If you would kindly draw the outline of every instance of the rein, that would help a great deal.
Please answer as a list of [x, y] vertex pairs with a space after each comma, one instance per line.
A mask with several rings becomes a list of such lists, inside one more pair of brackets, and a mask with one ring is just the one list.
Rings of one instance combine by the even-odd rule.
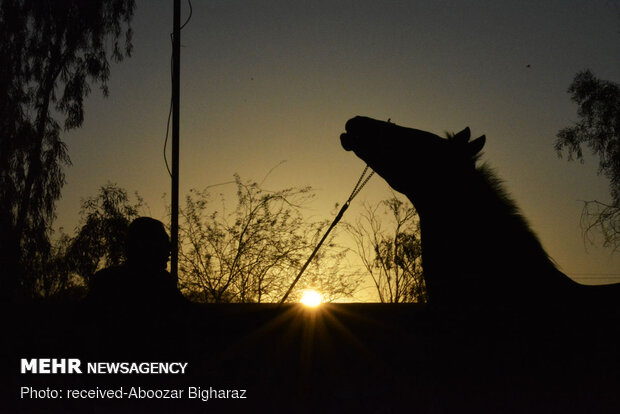
[[371, 170], [369, 175], [365, 177], [366, 174], [369, 168], [367, 164], [350, 195], [329, 227], [301, 269], [293, 282], [279, 303], [280, 306], [287, 298], [303, 274], [309, 264], [316, 254], [328, 235], [331, 231], [341, 219], [351, 202], [360, 192], [374, 174], [374, 171]]

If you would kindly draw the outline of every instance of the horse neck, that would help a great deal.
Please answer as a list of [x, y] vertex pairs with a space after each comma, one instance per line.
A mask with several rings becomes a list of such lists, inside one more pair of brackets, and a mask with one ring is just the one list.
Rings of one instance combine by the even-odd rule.
[[[526, 274], [534, 269], [556, 270], [535, 234], [531, 230], [513, 202], [505, 194], [498, 181], [488, 168], [484, 167], [465, 174], [454, 174], [435, 190], [428, 193], [416, 206], [420, 215], [423, 263], [425, 272], [448, 274], [475, 275], [480, 278], [490, 278], [495, 284], [494, 278], [501, 273]], [[414, 200], [416, 195], [412, 194], [410, 199]]]

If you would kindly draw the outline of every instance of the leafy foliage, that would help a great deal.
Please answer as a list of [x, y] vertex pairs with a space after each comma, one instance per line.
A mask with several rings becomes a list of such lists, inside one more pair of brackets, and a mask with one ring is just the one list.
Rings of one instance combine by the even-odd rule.
[[609, 179], [610, 187], [611, 203], [605, 203], [598, 201], [586, 201], [582, 217], [582, 224], [587, 234], [593, 229], [598, 229], [604, 238], [603, 245], [617, 249], [620, 241], [620, 235], [618, 231], [620, 227], [620, 85], [614, 82], [597, 79], [590, 70], [578, 72], [568, 90], [571, 95], [571, 99], [578, 105], [578, 115], [580, 119], [574, 126], [562, 129], [558, 132], [555, 147], [559, 155], [566, 148], [569, 160], [576, 159], [584, 161], [582, 145], [587, 145], [599, 159], [599, 172]]
[[83, 100], [90, 92], [90, 84], [98, 85], [106, 96], [108, 92], [107, 83], [110, 72], [110, 60], [119, 61], [131, 53], [131, 35], [130, 22], [133, 16], [134, 0], [95, 0], [86, 2], [78, 0], [5, 0], [0, 5], [0, 55], [4, 58], [0, 69], [0, 210], [0, 231], [3, 249], [0, 264], [6, 272], [1, 280], [4, 294], [18, 290], [27, 295], [33, 293], [35, 270], [29, 266], [37, 256], [43, 260], [50, 255], [49, 233], [56, 203], [65, 180], [63, 168], [71, 163], [66, 146], [61, 139], [61, 131], [80, 127], [84, 121]]
[[135, 196], [137, 201], [132, 203], [126, 191], [115, 184], [109, 183], [101, 187], [97, 195], [83, 200], [80, 213], [81, 223], [76, 236], [72, 238], [67, 252], [67, 256], [72, 270], [78, 274], [88, 283], [94, 273], [104, 267], [119, 265], [125, 261], [125, 239], [129, 225], [138, 215], [143, 206], [143, 201], [136, 192]]
[[33, 270], [36, 270], [35, 287], [35, 293], [39, 296], [46, 298], [71, 296], [74, 289], [82, 285], [82, 280], [74, 273], [74, 269], [70, 260], [69, 251], [72, 239], [65, 233], [61, 233], [60, 237], [51, 244], [51, 248], [48, 257], [34, 256], [34, 260], [31, 264]]
[[[213, 208], [210, 192], [193, 190], [186, 198], [185, 207], [181, 209], [182, 221], [180, 228], [180, 282], [187, 295], [204, 302], [276, 302], [280, 300], [320, 237], [327, 222], [305, 224], [300, 209], [312, 195], [310, 188], [291, 188], [278, 191], [266, 191], [255, 182], [243, 182], [239, 176], [235, 176], [237, 204], [233, 211], [228, 211], [222, 197], [220, 210]], [[311, 287], [323, 293], [328, 301], [351, 295], [359, 284], [359, 277], [344, 273], [340, 265], [345, 252], [335, 246], [332, 238], [325, 246], [323, 251], [317, 255], [290, 299], [295, 301], [303, 289]]]
[[603, 247], [608, 247], [613, 249], [613, 251], [617, 251], [620, 246], [620, 207], [617, 205], [610, 205], [594, 200], [589, 201], [584, 201], [584, 206], [581, 217], [581, 226], [584, 231], [584, 236], [590, 243], [595, 244], [595, 236], [600, 235], [603, 237], [602, 242]]
[[[421, 262], [421, 248], [419, 222], [415, 209], [394, 196], [375, 206], [365, 205], [365, 212], [357, 222], [355, 226], [348, 225], [349, 230], [356, 242], [358, 254], [364, 265], [372, 278], [381, 302], [395, 303], [408, 302], [427, 302], [427, 297]], [[390, 219], [388, 223], [389, 228], [385, 229], [380, 216], [388, 216]]]
[[125, 239], [130, 222], [138, 217], [143, 205], [142, 199], [135, 193], [136, 202], [132, 202], [127, 191], [110, 182], [99, 189], [98, 194], [83, 200], [80, 212], [80, 223], [73, 236], [63, 233], [51, 244], [49, 256], [43, 258], [36, 254], [31, 265], [35, 271], [34, 284], [35, 294], [42, 297], [81, 296], [78, 291], [88, 285], [94, 273], [104, 267], [119, 265], [125, 261]]

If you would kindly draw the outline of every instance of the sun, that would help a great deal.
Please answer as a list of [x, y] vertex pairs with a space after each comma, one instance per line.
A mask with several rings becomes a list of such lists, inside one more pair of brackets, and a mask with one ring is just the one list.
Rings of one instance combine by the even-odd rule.
[[322, 295], [318, 292], [314, 290], [308, 289], [303, 291], [302, 296], [300, 302], [306, 306], [311, 307], [316, 307], [322, 303]]

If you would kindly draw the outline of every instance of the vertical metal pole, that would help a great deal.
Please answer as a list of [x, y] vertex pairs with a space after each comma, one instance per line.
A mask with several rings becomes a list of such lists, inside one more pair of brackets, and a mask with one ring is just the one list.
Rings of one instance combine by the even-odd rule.
[[179, 231], [178, 227], [179, 207], [179, 115], [180, 93], [180, 0], [174, 0], [173, 23], [173, 47], [172, 92], [172, 165], [171, 218], [171, 273], [175, 281], [178, 281], [178, 248], [179, 240], [178, 235]]

